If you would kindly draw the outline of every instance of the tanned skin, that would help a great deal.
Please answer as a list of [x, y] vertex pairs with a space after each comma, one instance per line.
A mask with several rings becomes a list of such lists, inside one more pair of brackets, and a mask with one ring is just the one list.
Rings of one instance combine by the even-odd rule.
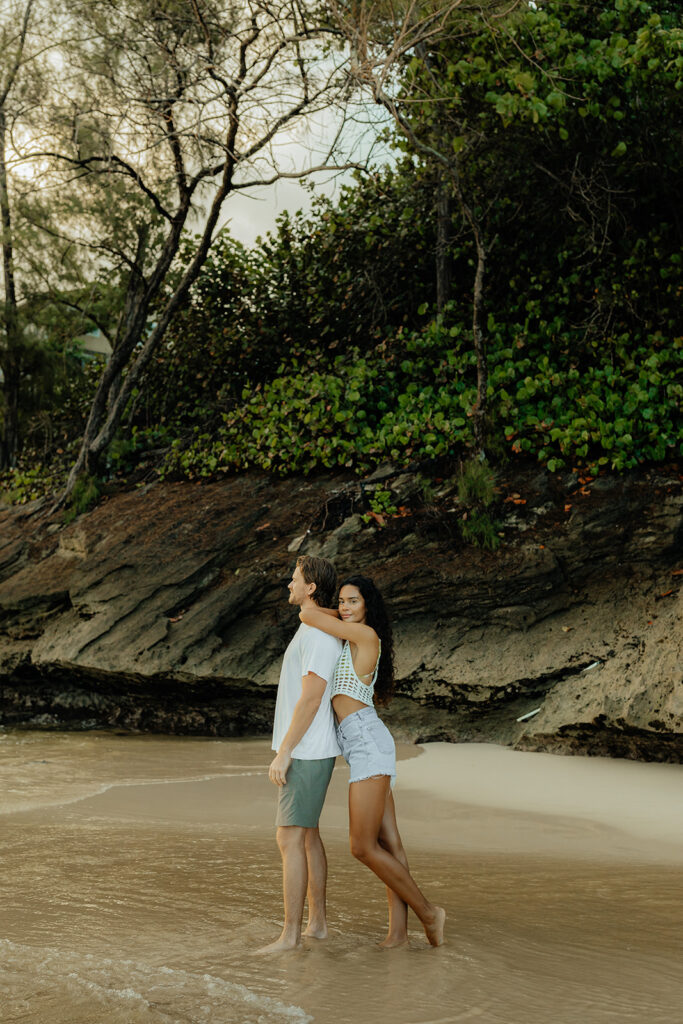
[[[397, 826], [389, 776], [379, 776], [349, 784], [349, 815], [350, 843], [352, 855], [369, 867], [386, 884], [389, 903], [389, 932], [382, 945], [386, 948], [403, 944], [407, 939], [407, 906], [411, 907], [420, 920], [431, 945], [438, 946], [443, 943], [446, 913], [444, 909], [433, 904], [423, 895], [410, 874]], [[374, 629], [367, 625], [365, 602], [359, 588], [348, 583], [340, 589], [338, 613], [314, 605], [301, 606], [300, 617], [302, 622], [349, 642], [355, 672], [364, 685], [370, 685], [380, 650], [379, 639]], [[333, 707], [338, 721], [368, 705], [343, 694], [333, 697]]]

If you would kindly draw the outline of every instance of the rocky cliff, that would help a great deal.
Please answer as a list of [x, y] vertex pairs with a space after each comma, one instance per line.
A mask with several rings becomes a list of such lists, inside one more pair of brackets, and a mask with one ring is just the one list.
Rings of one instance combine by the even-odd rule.
[[[332, 557], [341, 573], [361, 569], [376, 578], [393, 610], [397, 643], [398, 696], [383, 715], [397, 736], [412, 740], [444, 739], [493, 741], [525, 748], [678, 761], [683, 753], [682, 600], [683, 479], [675, 470], [585, 481], [571, 475], [561, 480], [529, 471], [502, 481], [498, 504], [502, 544], [495, 553], [463, 545], [457, 524], [464, 512], [448, 479], [427, 493], [419, 477], [386, 467], [364, 482], [337, 477], [277, 481], [255, 474], [206, 485], [164, 483], [111, 497], [67, 526], [33, 508], [0, 510], [0, 723], [14, 726], [140, 730], [227, 735], [269, 732], [281, 654], [298, 623], [285, 589], [297, 552]], [[401, 515], [364, 522], [368, 495], [376, 486], [391, 490]]]

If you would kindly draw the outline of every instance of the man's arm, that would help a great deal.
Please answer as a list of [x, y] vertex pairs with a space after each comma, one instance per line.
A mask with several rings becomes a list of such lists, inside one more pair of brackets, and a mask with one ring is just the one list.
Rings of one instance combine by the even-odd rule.
[[292, 752], [309, 728], [319, 708], [327, 684], [326, 680], [310, 671], [302, 680], [302, 693], [295, 706], [290, 726], [269, 768], [269, 778], [275, 784], [281, 786], [286, 785], [286, 775], [292, 760]]

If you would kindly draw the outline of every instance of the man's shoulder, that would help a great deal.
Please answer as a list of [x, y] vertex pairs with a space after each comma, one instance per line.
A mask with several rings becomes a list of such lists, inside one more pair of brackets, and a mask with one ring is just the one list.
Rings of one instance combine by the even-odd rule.
[[337, 647], [341, 645], [341, 640], [330, 634], [313, 626], [302, 623], [299, 629], [305, 631], [301, 635], [303, 639], [316, 644], [326, 645], [330, 647]]

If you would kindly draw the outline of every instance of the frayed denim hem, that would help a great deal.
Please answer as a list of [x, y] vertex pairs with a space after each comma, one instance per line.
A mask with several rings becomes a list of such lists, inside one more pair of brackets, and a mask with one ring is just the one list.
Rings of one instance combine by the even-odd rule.
[[368, 775], [364, 775], [357, 778], [349, 778], [349, 786], [353, 783], [364, 781], [370, 779], [386, 777], [390, 777], [390, 790], [394, 788], [396, 780], [396, 775], [392, 773], [379, 771]]

